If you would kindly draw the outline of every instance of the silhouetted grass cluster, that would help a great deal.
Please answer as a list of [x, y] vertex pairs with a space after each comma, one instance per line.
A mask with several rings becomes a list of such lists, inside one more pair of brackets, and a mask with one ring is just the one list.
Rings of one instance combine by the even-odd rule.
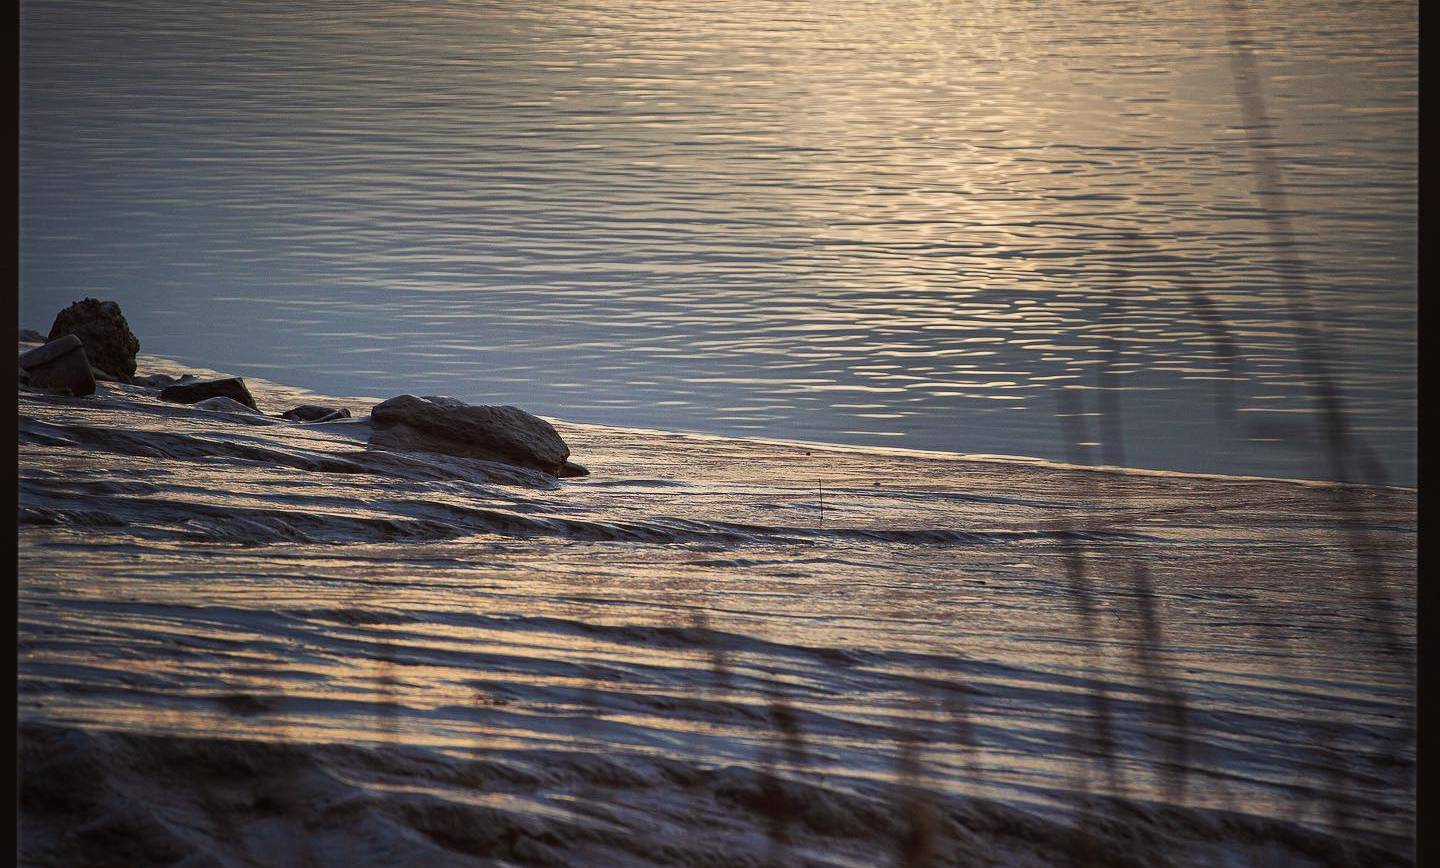
[[[1122, 757], [1140, 752], [1121, 749], [1103, 649], [1109, 640], [1097, 599], [1097, 582], [1126, 582], [1135, 607], [1122, 618], [1135, 674], [1145, 696], [1143, 729], [1166, 801], [1181, 807], [1192, 797], [1191, 779], [1206, 740], [1168, 658], [1163, 604], [1146, 563], [1138, 563], [1127, 577], [1097, 575], [1098, 559], [1079, 534], [1061, 534], [1066, 593], [1075, 613], [1075, 630], [1089, 657], [1081, 663], [1087, 678], [1086, 714], [1077, 716], [1072, 740], [1081, 762], [1071, 787], [1076, 795], [1076, 830], [1067, 856], [1074, 865], [1088, 865], [1096, 859], [1085, 825], [1111, 799], [1128, 799], [1132, 792]], [[1260, 199], [1283, 282], [1287, 308], [1297, 327], [1299, 359], [1310, 385], [1321, 455], [1332, 479], [1384, 484], [1384, 465], [1350, 427], [1329, 349], [1310, 301], [1305, 264], [1298, 255], [1243, 3], [1228, 2], [1233, 75]], [[1378, 635], [1376, 650], [1414, 690], [1414, 656], [1401, 637], [1395, 601], [1382, 577], [1380, 545], [1368, 528], [1369, 494], [1351, 486], [1335, 486], [1331, 502], [1353, 561], [1346, 575], [1364, 591]], [[944, 822], [924, 769], [927, 734], [919, 728], [925, 699], [917, 685], [910, 727], [902, 725], [896, 740], [895, 781], [902, 815], [907, 819], [895, 840], [896, 865], [917, 868], [942, 862]], [[767, 739], [758, 761], [767, 782], [763, 797], [768, 865], [788, 865], [798, 805], [780, 780], [784, 774], [804, 774], [811, 756], [798, 714], [778, 686], [768, 694]], [[1100, 463], [1125, 465], [1125, 421], [1119, 377], [1120, 343], [1108, 336], [1109, 347], [1096, 371], [1093, 409], [1076, 391], [1061, 390], [1057, 410], [1071, 463], [1096, 465], [1093, 443], [1098, 443]], [[1343, 721], [1306, 719], [1297, 708], [1295, 722], [1325, 766], [1319, 780], [1297, 768], [1296, 818], [1307, 816], [1311, 800], [1319, 801], [1325, 821], [1343, 842], [1355, 823], [1355, 798], [1350, 781], [1353, 766]], [[1215, 379], [1215, 419], [1224, 428], [1239, 425], [1234, 386], [1243, 362], [1241, 347], [1212, 298], [1195, 288], [1191, 304], [1228, 376]], [[942, 707], [949, 731], [936, 740], [960, 749], [971, 781], [981, 781], [980, 746], [964, 686], [946, 692]], [[1414, 703], [1377, 758], [1367, 758], [1372, 770], [1390, 775], [1397, 786], [1413, 790], [1413, 767], [1403, 759], [1415, 740]], [[399, 743], [398, 686], [388, 645], [381, 638], [373, 650], [384, 732]], [[727, 694], [733, 686], [730, 661], [717, 643], [707, 649], [713, 691]], [[1099, 474], [1083, 474], [1080, 501], [1113, 502], [1118, 496]], [[699, 635], [709, 636], [709, 621], [701, 611], [691, 624]], [[1116, 297], [1107, 313], [1122, 317], [1131, 299]], [[824, 527], [824, 482], [819, 485], [819, 522]], [[1099, 799], [1089, 771], [1095, 766], [1100, 774]], [[1095, 530], [1070, 520], [1061, 530]], [[1099, 430], [1089, 431], [1086, 418], [1095, 415]], [[600, 711], [597, 690], [590, 712]], [[1211, 780], [1223, 792], [1223, 780]]]
[[[1299, 358], [1310, 385], [1321, 455], [1331, 479], [1385, 485], [1384, 463], [1351, 430], [1329, 352], [1310, 301], [1304, 261], [1297, 255], [1278, 163], [1272, 150], [1257, 66], [1244, 25], [1244, 6], [1234, 0], [1229, 5], [1233, 69], [1257, 187], [1284, 283], [1286, 306], [1297, 328]], [[1127, 619], [1135, 671], [1145, 696], [1143, 729], [1167, 802], [1185, 806], [1206, 742], [1168, 659], [1162, 606], [1146, 563], [1136, 563], [1128, 578], [1134, 609]], [[1101, 648], [1105, 645], [1091, 573], [1091, 555], [1081, 537], [1064, 533], [1062, 540], [1068, 592], [1078, 619], [1077, 630], [1089, 654], [1088, 714], [1078, 720], [1074, 740], [1077, 752], [1099, 764], [1107, 796], [1128, 797]], [[1382, 577], [1379, 545], [1368, 530], [1367, 507], [1359, 489], [1342, 485], [1331, 488], [1334, 510], [1354, 561], [1350, 577], [1364, 590], [1379, 637], [1377, 650], [1414, 689], [1414, 660], [1399, 632], [1395, 604]], [[1118, 368], [1120, 343], [1107, 335], [1108, 351], [1097, 370], [1095, 412], [1099, 424], [1093, 440], [1084, 423], [1089, 409], [1075, 392], [1061, 391], [1059, 411], [1072, 464], [1096, 464], [1090, 443], [1098, 443], [1103, 464], [1125, 465], [1125, 428]], [[1333, 720], [1306, 720], [1297, 708], [1297, 731], [1307, 733], [1324, 771], [1317, 781], [1298, 768], [1297, 806], [1312, 797], [1321, 801], [1324, 821], [1340, 842], [1342, 865], [1355, 818], [1345, 723]], [[933, 799], [923, 785], [923, 733], [906, 728], [898, 738], [896, 777], [908, 826], [897, 842], [897, 865], [928, 865], [936, 858], [939, 829]], [[1192, 287], [1191, 305], [1227, 375], [1214, 380], [1214, 415], [1218, 426], [1234, 434], [1238, 417], [1234, 384], [1241, 376], [1241, 347], [1211, 297]], [[1414, 703], [1371, 765], [1397, 774], [1396, 785], [1413, 791], [1413, 774], [1402, 756], [1414, 741]], [[1074, 865], [1092, 864], [1096, 857], [1083, 824], [1092, 811], [1091, 782], [1082, 769], [1072, 786], [1077, 796], [1077, 834], [1072, 837], [1068, 856]], [[955, 742], [968, 752], [970, 777], [980, 779], [964, 692], [955, 692], [948, 703]], [[800, 740], [792, 718], [776, 715], [773, 723], [785, 744]], [[1114, 501], [1117, 496], [1090, 480], [1090, 490], [1080, 492], [1082, 501]], [[1231, 797], [1220, 773], [1209, 775], [1212, 790], [1227, 805]], [[1113, 298], [1108, 313], [1122, 316], [1129, 299]], [[1076, 522], [1061, 530], [1081, 530]], [[783, 838], [783, 820], [775, 833]]]

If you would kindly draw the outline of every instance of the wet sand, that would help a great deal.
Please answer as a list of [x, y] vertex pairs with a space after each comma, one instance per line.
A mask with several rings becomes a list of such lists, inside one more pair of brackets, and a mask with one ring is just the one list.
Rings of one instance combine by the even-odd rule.
[[[261, 410], [274, 415], [299, 403], [339, 403], [357, 419], [307, 425], [161, 403], [150, 389], [107, 383], [83, 400], [20, 390], [19, 673], [22, 861], [35, 865], [948, 864], [1409, 864], [1412, 834], [1415, 490], [1088, 468], [554, 423], [591, 476], [573, 481], [474, 460], [366, 450], [366, 412], [380, 398], [333, 398], [247, 377]], [[142, 355], [141, 373], [206, 372]]]

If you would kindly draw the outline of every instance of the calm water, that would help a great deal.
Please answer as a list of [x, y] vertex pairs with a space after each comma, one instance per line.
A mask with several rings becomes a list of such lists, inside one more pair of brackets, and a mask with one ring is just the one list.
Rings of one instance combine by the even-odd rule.
[[[1094, 425], [1065, 429], [1059, 410], [1093, 424], [1101, 395], [1118, 399], [1125, 450], [1094, 456], [1142, 467], [1290, 476], [1327, 475], [1311, 446], [1312, 412], [1247, 150], [1222, 3], [930, 3], [738, 2], [538, 4], [25, 2], [22, 17], [22, 325], [46, 329], [57, 309], [86, 294], [118, 299], [148, 353], [340, 394], [442, 393], [577, 420], [657, 428], [1064, 459], [1101, 436]], [[1292, 223], [1356, 431], [1384, 460], [1391, 481], [1415, 481], [1416, 17], [1413, 3], [1273, 2], [1251, 9], [1250, 20]], [[1231, 367], [1204, 311], [1216, 312], [1239, 356]], [[1229, 394], [1238, 410], [1228, 422], [1215, 409]]]

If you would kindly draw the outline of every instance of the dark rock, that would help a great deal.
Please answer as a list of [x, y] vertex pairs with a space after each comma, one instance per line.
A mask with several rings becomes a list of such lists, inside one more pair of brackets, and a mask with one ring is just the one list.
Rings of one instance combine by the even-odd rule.
[[39, 367], [79, 349], [83, 351], [83, 345], [79, 338], [72, 335], [68, 335], [56, 340], [48, 342], [39, 347], [31, 349], [19, 354], [18, 361], [20, 367], [27, 370]]
[[158, 396], [162, 400], [179, 403], [192, 404], [214, 397], [228, 397], [258, 411], [256, 404], [241, 378], [234, 377], [175, 384], [164, 388]]
[[37, 331], [30, 329], [21, 329], [19, 332], [19, 341], [30, 343], [45, 343], [46, 337]]
[[560, 475], [569, 455], [569, 449], [549, 423], [513, 406], [468, 405], [452, 398], [431, 396], [419, 397], [407, 394], [390, 399], [373, 408], [371, 418], [375, 429], [369, 441], [371, 446], [397, 451], [426, 451], [496, 461], [534, 468], [553, 475]]
[[49, 335], [49, 340], [54, 340], [69, 334], [75, 334], [84, 344], [87, 357], [94, 368], [112, 374], [127, 384], [134, 375], [136, 367], [135, 357], [140, 347], [139, 341], [131, 331], [116, 302], [87, 298], [58, 313]]
[[345, 408], [336, 408], [317, 405], [301, 405], [281, 413], [281, 418], [294, 421], [316, 422], [323, 421], [331, 421], [342, 418], [351, 418], [351, 412]]
[[258, 414], [257, 410], [232, 398], [224, 396], [216, 396], [193, 403], [194, 408], [212, 411], [225, 412], [239, 412], [249, 414]]
[[584, 466], [574, 462], [566, 461], [562, 466], [560, 471], [557, 475], [561, 477], [581, 477], [590, 475], [590, 471]]
[[75, 395], [92, 395], [96, 389], [96, 381], [80, 339], [73, 335], [67, 335], [19, 355], [19, 366], [28, 384], [38, 388], [65, 391]]
[[133, 380], [133, 384], [154, 388], [163, 388], [170, 385], [197, 382], [200, 378], [193, 374], [186, 373], [177, 378], [167, 374], [157, 373]]

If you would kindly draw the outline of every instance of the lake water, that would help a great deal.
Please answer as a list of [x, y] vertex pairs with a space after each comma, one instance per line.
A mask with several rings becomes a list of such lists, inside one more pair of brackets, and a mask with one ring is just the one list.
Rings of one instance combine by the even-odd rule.
[[[1315, 446], [1312, 389], [1285, 297], [1294, 282], [1277, 260], [1233, 72], [1226, 3], [661, 2], [402, 4], [302, 3], [26, 2], [22, 8], [21, 325], [46, 330], [58, 309], [87, 294], [119, 301], [147, 353], [337, 394], [442, 393], [582, 422], [932, 450], [1100, 460], [1140, 467], [1295, 477], [1333, 476]], [[1351, 426], [1397, 483], [1415, 482], [1417, 25], [1414, 3], [1270, 2], [1250, 8], [1247, 25], [1261, 79], [1269, 142], [1328, 361], [1343, 390]]]

